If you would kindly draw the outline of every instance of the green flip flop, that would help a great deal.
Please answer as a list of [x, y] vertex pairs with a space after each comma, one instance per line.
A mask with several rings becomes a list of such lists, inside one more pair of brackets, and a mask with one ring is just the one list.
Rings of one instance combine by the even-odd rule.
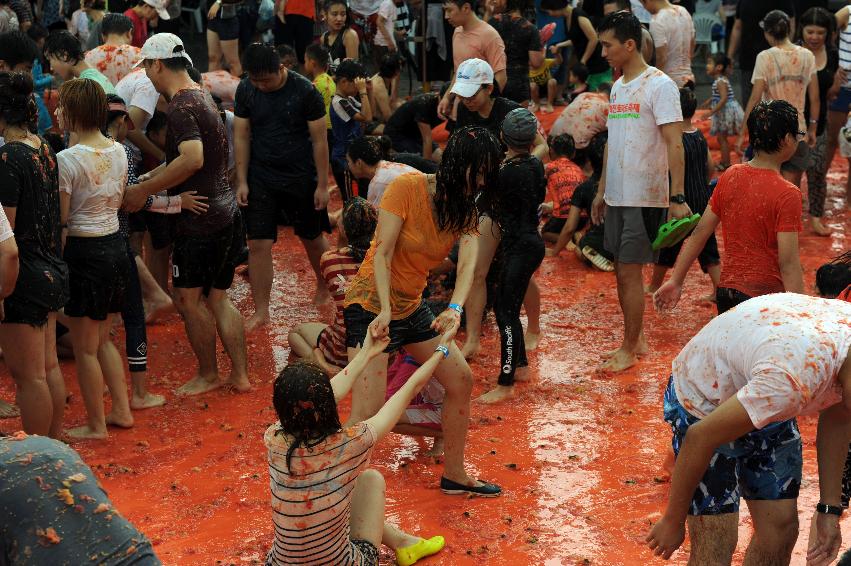
[[692, 216], [680, 219], [673, 219], [666, 222], [659, 228], [657, 236], [652, 245], [654, 251], [664, 248], [673, 246], [683, 240], [697, 225], [701, 217], [701, 214], [693, 214]]

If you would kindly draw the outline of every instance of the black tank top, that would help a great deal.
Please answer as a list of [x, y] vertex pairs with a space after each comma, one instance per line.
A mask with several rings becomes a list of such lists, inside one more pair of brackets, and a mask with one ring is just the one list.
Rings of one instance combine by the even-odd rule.
[[325, 48], [328, 49], [330, 57], [330, 73], [332, 75], [342, 60], [346, 58], [346, 49], [342, 39], [349, 28], [343, 28], [337, 36], [333, 44], [329, 45], [328, 40], [329, 32], [326, 32], [322, 37], [322, 43]]

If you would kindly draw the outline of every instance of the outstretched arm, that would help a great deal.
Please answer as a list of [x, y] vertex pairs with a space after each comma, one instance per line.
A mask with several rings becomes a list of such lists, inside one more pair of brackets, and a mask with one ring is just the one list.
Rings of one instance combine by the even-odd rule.
[[334, 393], [335, 401], [339, 401], [348, 395], [354, 383], [359, 377], [371, 359], [382, 353], [390, 341], [389, 335], [376, 339], [372, 337], [370, 332], [366, 332], [363, 346], [349, 364], [335, 376], [331, 380], [332, 389]]

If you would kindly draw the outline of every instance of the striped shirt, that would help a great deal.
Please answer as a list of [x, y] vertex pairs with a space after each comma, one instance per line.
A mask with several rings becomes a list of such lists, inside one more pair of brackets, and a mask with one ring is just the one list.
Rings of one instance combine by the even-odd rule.
[[325, 252], [320, 259], [320, 269], [327, 286], [333, 298], [335, 309], [334, 321], [321, 332], [317, 346], [327, 361], [342, 368], [348, 364], [346, 342], [346, 330], [343, 313], [346, 291], [350, 280], [357, 274], [360, 264], [354, 261], [349, 248], [342, 249]]
[[376, 440], [375, 432], [368, 423], [362, 422], [331, 435], [312, 448], [299, 448], [294, 451], [291, 461], [292, 476], [286, 464], [286, 456], [289, 445], [277, 422], [266, 430], [264, 441], [268, 449], [271, 494], [275, 539], [267, 560], [267, 565], [309, 564], [314, 565], [365, 566], [365, 558], [358, 548], [352, 545], [350, 538], [350, 508], [351, 496], [358, 475], [367, 468], [372, 448]]
[[[839, 66], [846, 71], [851, 71], [851, 6], [846, 6], [842, 9], [849, 13], [849, 21], [839, 34]], [[850, 73], [844, 86], [847, 88], [851, 88], [851, 75]]]

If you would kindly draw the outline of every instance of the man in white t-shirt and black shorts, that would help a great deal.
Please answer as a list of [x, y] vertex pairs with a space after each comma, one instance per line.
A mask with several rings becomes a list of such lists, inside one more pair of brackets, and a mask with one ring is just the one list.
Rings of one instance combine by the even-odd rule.
[[657, 259], [652, 244], [667, 212], [669, 218], [682, 218], [691, 214], [684, 197], [684, 157], [681, 128], [682, 115], [677, 85], [661, 71], [646, 64], [641, 54], [642, 27], [637, 18], [629, 12], [616, 12], [606, 17], [598, 28], [604, 56], [612, 67], [622, 69], [623, 76], [612, 87], [607, 125], [609, 133], [603, 172], [592, 208], [592, 219], [598, 225], [605, 219], [605, 248], [614, 255], [620, 304], [624, 315], [624, 337], [621, 347], [609, 354], [601, 369], [609, 371], [621, 371], [635, 364], [638, 356], [649, 351], [643, 332], [644, 292], [642, 268]]
[[755, 531], [748, 550], [746, 564], [788, 564], [799, 533], [797, 503], [802, 476], [802, 442], [795, 419], [800, 415], [819, 414], [817, 440], [819, 502], [812, 517], [807, 564], [830, 565], [840, 549], [841, 483], [851, 432], [851, 303], [790, 293], [778, 293], [753, 298], [712, 320], [687, 344], [672, 364], [672, 374], [664, 396], [664, 417], [673, 430], [672, 444], [677, 457], [672, 477], [667, 509], [646, 538], [651, 550], [667, 559], [683, 542], [687, 521], [691, 544], [689, 564], [730, 564], [737, 540], [740, 497], [746, 499]]

